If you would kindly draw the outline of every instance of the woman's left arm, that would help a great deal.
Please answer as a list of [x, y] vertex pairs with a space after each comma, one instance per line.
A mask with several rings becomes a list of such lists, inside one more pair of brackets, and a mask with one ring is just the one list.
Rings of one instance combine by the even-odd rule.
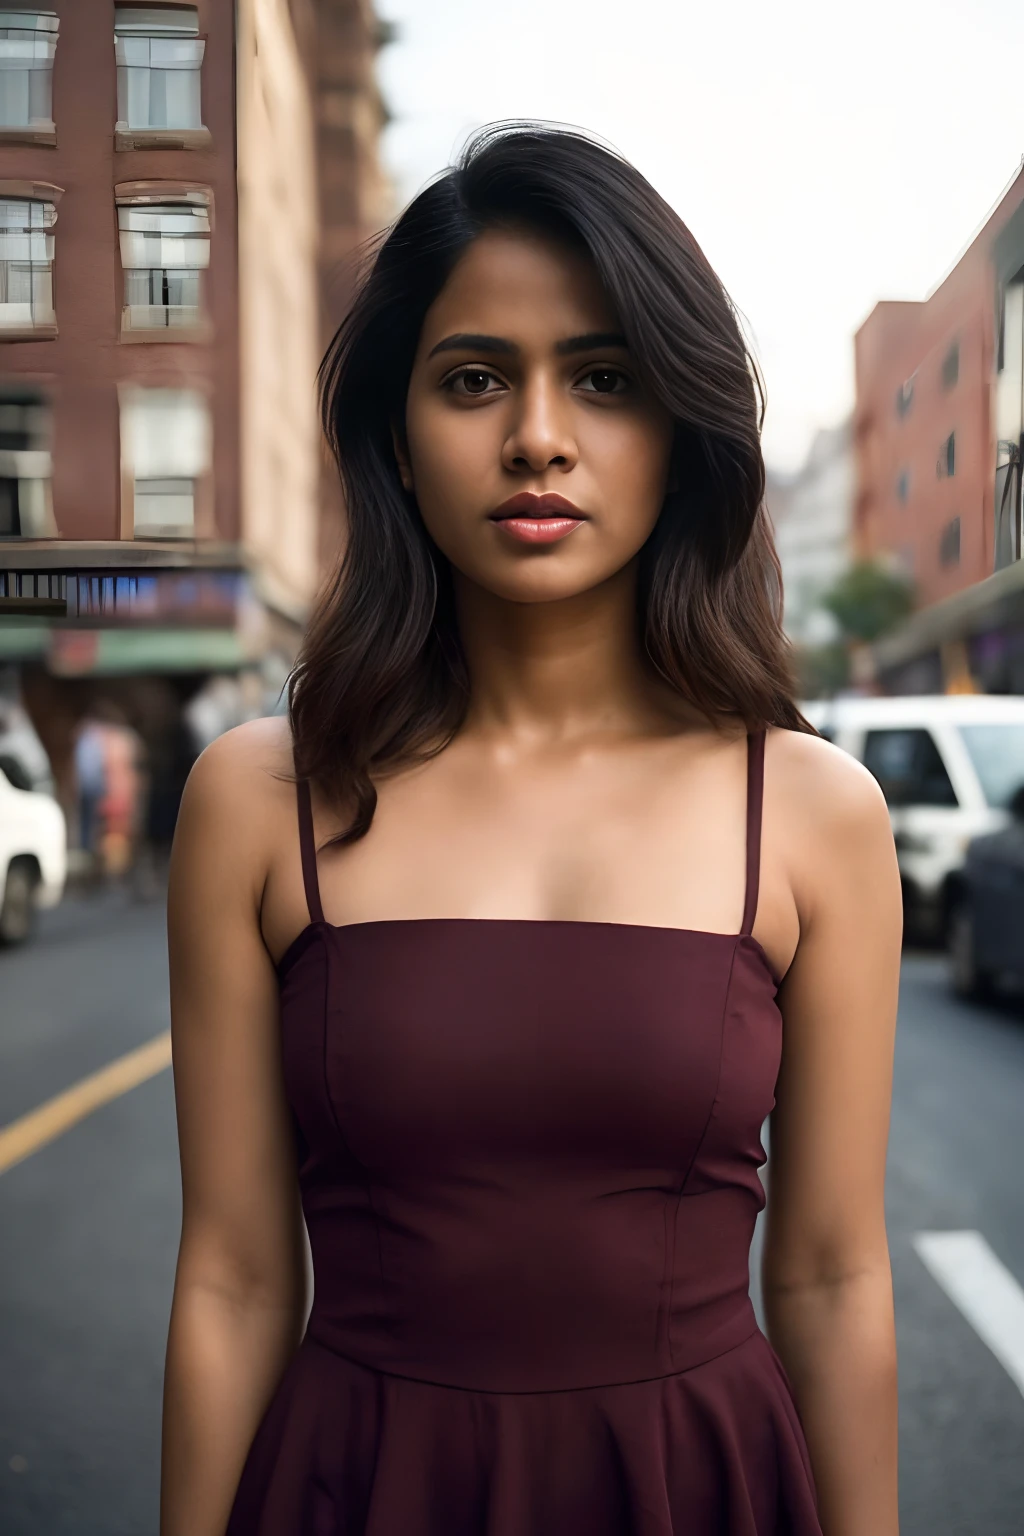
[[783, 1020], [783, 1056], [771, 1126], [768, 1205], [762, 1288], [769, 1335], [791, 1380], [810, 1451], [824, 1536], [897, 1536], [897, 1375], [892, 1287], [884, 1211], [884, 1187], [902, 931], [900, 880], [886, 804], [873, 778], [852, 758], [825, 743], [807, 737], [778, 744], [776, 776], [782, 823], [789, 826], [790, 877], [800, 921], [799, 947], [778, 994]]

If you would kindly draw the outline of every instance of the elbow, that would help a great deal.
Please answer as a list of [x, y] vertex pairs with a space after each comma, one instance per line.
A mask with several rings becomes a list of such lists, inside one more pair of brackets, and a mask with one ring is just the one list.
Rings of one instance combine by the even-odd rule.
[[306, 1289], [303, 1277], [295, 1277], [290, 1283], [265, 1277], [229, 1275], [207, 1271], [191, 1272], [179, 1269], [174, 1292], [175, 1308], [194, 1300], [202, 1305], [238, 1315], [279, 1314], [285, 1317], [298, 1317], [304, 1315], [306, 1306]]
[[186, 1298], [193, 1298], [202, 1305], [238, 1314], [264, 1314], [305, 1315], [308, 1287], [305, 1251], [297, 1245], [285, 1245], [273, 1254], [253, 1253], [244, 1246], [227, 1248], [221, 1243], [205, 1243], [197, 1233], [192, 1241], [186, 1231], [180, 1248], [174, 1288], [175, 1307]]
[[762, 1288], [766, 1332], [789, 1370], [802, 1377], [841, 1357], [846, 1372], [866, 1372], [879, 1379], [895, 1368], [895, 1325], [891, 1273], [887, 1260], [805, 1274], [771, 1277]]
[[891, 1292], [891, 1270], [888, 1250], [886, 1246], [880, 1251], [853, 1256], [819, 1256], [806, 1263], [779, 1265], [766, 1256], [761, 1275], [762, 1291], [766, 1304], [771, 1300], [785, 1301], [790, 1298], [814, 1296], [836, 1296], [874, 1290], [881, 1287]]

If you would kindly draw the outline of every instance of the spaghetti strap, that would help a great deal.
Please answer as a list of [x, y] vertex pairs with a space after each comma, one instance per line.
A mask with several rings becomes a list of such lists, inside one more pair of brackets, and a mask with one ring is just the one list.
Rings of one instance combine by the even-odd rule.
[[315, 923], [322, 923], [324, 919], [318, 881], [310, 786], [308, 779], [299, 779], [296, 784], [297, 794], [300, 850], [305, 893], [310, 920]]
[[755, 732], [749, 732], [747, 736], [747, 800], [746, 823], [746, 890], [741, 935], [751, 935], [757, 909], [759, 881], [764, 773], [764, 759], [766, 732], [764, 727]]

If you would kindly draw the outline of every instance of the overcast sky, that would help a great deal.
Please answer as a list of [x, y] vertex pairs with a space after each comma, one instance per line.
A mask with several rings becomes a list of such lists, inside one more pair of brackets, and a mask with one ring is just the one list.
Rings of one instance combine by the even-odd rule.
[[1024, 154], [1024, 2], [1018, 0], [863, 0], [855, 7], [818, 0], [483, 0], [377, 0], [380, 13], [399, 24], [400, 40], [381, 54], [380, 79], [395, 120], [384, 138], [387, 161], [403, 203], [445, 163], [471, 130], [488, 121], [523, 116], [579, 125], [609, 141], [637, 165], [687, 222], [744, 315], [768, 384], [765, 455], [776, 468], [795, 468], [817, 427], [838, 422], [853, 404], [852, 334], [879, 298], [924, 298], [948, 270], [1016, 171]]

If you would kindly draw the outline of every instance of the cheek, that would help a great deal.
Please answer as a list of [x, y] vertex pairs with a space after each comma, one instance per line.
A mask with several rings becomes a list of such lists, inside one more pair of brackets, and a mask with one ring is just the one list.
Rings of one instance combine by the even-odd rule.
[[480, 510], [481, 490], [494, 448], [477, 442], [478, 435], [466, 429], [463, 420], [453, 421], [453, 412], [409, 411], [407, 422], [407, 445], [415, 499], [425, 528], [442, 553], [458, 567], [465, 566], [467, 559], [466, 543], [473, 525], [473, 515]]
[[473, 505], [480, 497], [481, 472], [489, 466], [494, 457], [494, 445], [484, 430], [474, 429], [473, 413], [460, 414], [447, 410], [433, 410], [422, 406], [409, 411], [407, 422], [407, 443], [417, 499], [424, 512], [444, 516], [446, 511], [456, 513], [465, 504]]
[[668, 485], [672, 444], [672, 426], [654, 422], [634, 419], [616, 422], [612, 429], [595, 432], [591, 447], [592, 462], [604, 492], [603, 499], [610, 510], [620, 508], [634, 527], [639, 520], [649, 532], [662, 508]]

